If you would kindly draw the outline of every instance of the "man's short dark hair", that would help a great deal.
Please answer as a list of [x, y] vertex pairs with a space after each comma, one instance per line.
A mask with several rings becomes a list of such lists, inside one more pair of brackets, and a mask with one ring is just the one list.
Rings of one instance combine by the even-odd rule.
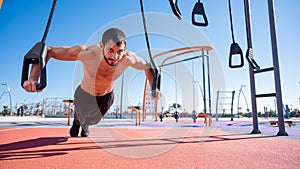
[[111, 28], [107, 30], [103, 33], [102, 39], [102, 43], [105, 45], [109, 40], [111, 40], [119, 46], [122, 44], [125, 44], [126, 46], [126, 38], [125, 33], [121, 30], [117, 28]]

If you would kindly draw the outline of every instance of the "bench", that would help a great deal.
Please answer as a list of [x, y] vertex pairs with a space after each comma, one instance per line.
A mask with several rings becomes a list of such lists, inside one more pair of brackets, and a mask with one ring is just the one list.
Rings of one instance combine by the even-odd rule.
[[140, 125], [141, 124], [140, 121], [141, 121], [140, 118], [140, 109], [142, 109], [138, 106], [130, 106], [127, 108], [132, 110], [132, 114], [134, 112], [136, 112], [136, 126]]
[[201, 113], [199, 114], [198, 115], [199, 118], [204, 118], [204, 122], [206, 125], [207, 126], [211, 126], [212, 120], [210, 115], [209, 114]]
[[201, 113], [199, 113], [198, 116], [200, 118], [205, 118], [209, 116], [209, 114]]
[[64, 103], [68, 103], [68, 125], [70, 125], [71, 111], [71, 103], [72, 105], [74, 101], [72, 100], [63, 100]]
[[[288, 124], [289, 127], [292, 127], [293, 125], [293, 121], [283, 121], [287, 124]], [[278, 125], [278, 121], [269, 121], [270, 125]]]

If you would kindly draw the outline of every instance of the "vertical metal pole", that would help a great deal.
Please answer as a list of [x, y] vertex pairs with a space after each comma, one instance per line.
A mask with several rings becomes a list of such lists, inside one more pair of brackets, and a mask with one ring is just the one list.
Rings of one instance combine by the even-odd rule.
[[71, 102], [69, 102], [68, 105], [68, 127], [70, 125], [71, 111]]
[[[122, 106], [123, 101], [122, 103], [123, 97], [123, 90], [124, 76], [125, 72], [123, 72], [122, 75], [121, 89], [120, 105], [120, 119], [122, 119], [122, 108], [123, 104]], [[116, 118], [118, 118], [117, 116]]]
[[11, 113], [13, 113], [12, 110], [12, 99], [10, 91], [7, 93], [9, 93], [10, 105], [10, 116], [14, 115]]
[[235, 91], [232, 91], [232, 95], [231, 106], [231, 121], [233, 121], [233, 104]]
[[218, 121], [218, 105], [219, 95], [219, 91], [217, 91], [217, 95], [216, 104], [216, 121]]
[[195, 86], [194, 88], [195, 80], [195, 74], [194, 65], [194, 61], [192, 61], [192, 68], [193, 78], [192, 77], [193, 84], [193, 113], [195, 110], [195, 88], [194, 90]]
[[[147, 86], [148, 82], [146, 78], [144, 88], [143, 101], [143, 105], [142, 109], [143, 115], [143, 120], [141, 121], [144, 121], [146, 117], [146, 99], [147, 95], [146, 97], [147, 93]], [[161, 68], [160, 71], [161, 73]]]
[[[256, 99], [255, 92], [256, 94], [255, 88], [255, 84], [254, 71], [250, 64], [249, 66], [250, 85], [251, 93], [252, 111], [253, 125], [253, 129], [251, 133], [252, 134], [259, 134], [261, 133], [259, 130], [258, 126], [257, 107]], [[246, 21], [247, 40], [248, 48], [252, 48], [251, 30], [251, 26], [250, 7], [250, 0], [244, 0], [245, 19]]]
[[45, 115], [47, 111], [47, 99], [44, 98], [43, 101], [43, 106], [42, 113], [42, 117], [45, 117]]
[[175, 113], [177, 113], [177, 107], [178, 109], [177, 104], [178, 106], [177, 97], [177, 83], [176, 78], [177, 80], [177, 76], [176, 72], [177, 74], [176, 69], [176, 65], [178, 64], [175, 64], [175, 96], [176, 102], [175, 109]]
[[202, 70], [203, 74], [203, 93], [204, 107], [204, 114], [208, 113], [207, 112], [206, 103], [206, 85], [205, 70], [205, 62], [204, 57], [205, 57], [204, 53], [204, 49], [202, 49], [202, 66], [203, 72]]
[[155, 99], [155, 121], [158, 121], [158, 99]]
[[1, 98], [3, 95], [3, 94], [8, 93], [9, 97], [10, 104], [10, 108], [8, 109], [10, 109], [9, 113], [11, 117], [12, 115], [12, 99], [10, 91], [10, 89], [7, 82], [5, 82], [1, 85], [4, 85], [6, 88], [7, 92], [3, 92], [2, 94], [0, 98], [1, 100]]
[[[247, 110], [247, 114], [249, 114], [249, 107], [247, 101], [247, 100], [243, 91], [242, 89], [241, 92], [244, 98], [246, 104]], [[245, 86], [244, 85], [244, 87], [245, 87]]]
[[237, 113], [239, 119], [239, 106], [240, 94], [242, 90], [243, 84], [242, 84], [239, 91], [238, 95], [237, 106]]
[[210, 80], [210, 74], [209, 59], [209, 53], [207, 50], [207, 57], [206, 55], [207, 59], [207, 67], [208, 81], [208, 95], [209, 99], [208, 97], [209, 101], [209, 111], [210, 117], [212, 115], [211, 112], [211, 95]]
[[272, 47], [272, 51], [274, 70], [276, 95], [277, 107], [278, 117], [278, 121], [279, 131], [277, 135], [282, 136], [286, 136], [288, 135], [285, 130], [284, 121], [283, 108], [282, 99], [281, 86], [279, 69], [278, 52], [277, 47], [277, 43], [275, 25], [275, 19], [274, 8], [274, 4], [273, 0], [268, 0], [269, 19], [270, 25], [271, 43]]

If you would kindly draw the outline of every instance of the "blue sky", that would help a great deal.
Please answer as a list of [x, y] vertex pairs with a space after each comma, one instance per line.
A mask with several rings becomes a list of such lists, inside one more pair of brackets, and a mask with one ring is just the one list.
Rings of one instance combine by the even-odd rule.
[[[18, 102], [40, 101], [47, 97], [62, 97], [73, 98], [73, 90], [72, 85], [75, 62], [66, 62], [51, 60], [47, 66], [48, 85], [42, 93], [26, 93], [21, 87], [20, 81], [21, 77], [23, 57], [34, 44], [41, 40], [53, 0], [34, 1], [14, 0], [4, 0], [0, 12], [0, 55], [1, 59], [0, 66], [0, 83], [7, 82], [11, 90], [14, 105]], [[80, 44], [85, 44], [94, 33], [105, 25], [119, 18], [130, 15], [140, 13], [139, 0], [126, 1], [122, 0], [85, 0], [58, 0], [53, 20], [46, 43], [55, 46], [70, 46]], [[300, 25], [298, 21], [300, 17], [300, 1], [294, 0], [281, 1], [277, 0], [275, 3], [276, 25], [281, 81], [283, 97], [283, 102], [294, 108], [300, 106], [300, 79], [298, 74], [300, 59], [298, 48], [300, 44]], [[220, 60], [222, 66], [214, 69], [223, 69], [225, 78], [226, 90], [239, 90], [242, 83], [248, 86], [243, 89], [250, 105], [250, 91], [248, 67], [247, 63], [241, 69], [229, 69], [228, 64], [228, 55], [231, 39], [227, 0], [202, 0], [209, 20], [209, 26], [198, 28], [209, 40]], [[267, 1], [257, 1], [251, 1], [252, 32], [254, 56], [262, 67], [270, 67], [272, 63], [268, 18]], [[246, 38], [243, 1], [232, 0], [232, 4], [235, 38], [245, 53], [246, 49]], [[145, 12], [158, 12], [166, 14], [172, 14], [168, 0], [144, 0]], [[256, 78], [257, 93], [274, 92], [273, 74], [267, 73]], [[184, 18], [187, 22], [191, 22], [191, 12], [196, 0], [179, 0], [179, 7]], [[135, 51], [144, 50], [146, 45], [143, 37], [136, 38], [136, 42], [127, 45], [129, 49]], [[156, 38], [150, 36], [150, 43], [153, 48], [159, 48], [167, 50], [179, 47], [153, 40]], [[268, 106], [274, 109], [274, 98], [264, 99], [258, 99], [258, 106]], [[0, 101], [1, 110], [3, 105], [8, 103], [8, 98], [5, 94]], [[5, 86], [1, 85], [0, 92], [5, 91]], [[162, 23], [162, 27], [168, 27], [168, 23]], [[138, 27], [143, 25], [132, 25]]]

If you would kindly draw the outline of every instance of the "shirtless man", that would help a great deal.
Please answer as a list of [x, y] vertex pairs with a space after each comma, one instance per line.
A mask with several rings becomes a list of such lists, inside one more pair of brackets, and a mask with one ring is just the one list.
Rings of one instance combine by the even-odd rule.
[[[82, 127], [81, 134], [82, 137], [87, 137], [89, 134], [89, 125], [97, 124], [110, 108], [114, 100], [113, 87], [113, 83], [122, 73], [126, 68], [130, 66], [136, 69], [145, 71], [146, 76], [152, 86], [153, 75], [150, 68], [150, 64], [132, 52], [126, 50], [126, 38], [124, 33], [120, 30], [116, 28], [111, 28], [103, 33], [102, 40], [98, 45], [88, 46], [59, 47], [49, 46], [47, 55], [46, 62], [51, 58], [67, 61], [75, 61], [80, 60], [83, 64], [84, 70], [84, 74], [82, 82], [77, 88], [74, 95], [75, 114], [73, 124], [70, 130], [70, 137], [78, 137], [80, 126]], [[23, 83], [24, 89], [29, 92], [36, 92], [36, 86], [38, 82], [39, 74], [40, 74], [38, 65], [33, 65], [32, 68], [29, 79]], [[161, 95], [160, 91], [156, 91], [157, 100]]]

